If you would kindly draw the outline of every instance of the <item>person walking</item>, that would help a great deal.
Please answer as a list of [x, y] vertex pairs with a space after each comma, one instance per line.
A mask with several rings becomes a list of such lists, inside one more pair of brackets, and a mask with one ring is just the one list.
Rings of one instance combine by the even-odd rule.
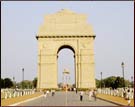
[[76, 93], [77, 95], [77, 91], [78, 91], [76, 87]]
[[82, 90], [80, 93], [80, 101], [84, 100], [83, 99], [83, 96], [84, 92]]
[[88, 94], [89, 98], [89, 101], [91, 101], [93, 93], [92, 94], [92, 90], [90, 90]]
[[93, 96], [96, 102], [96, 90], [93, 91]]
[[55, 90], [51, 90], [52, 94], [53, 97], [55, 94]]
[[44, 92], [44, 97], [46, 100], [47, 94], [47, 92]]
[[130, 94], [130, 89], [128, 89], [127, 92], [127, 96], [126, 97], [128, 101], [128, 106], [130, 106], [131, 100], [130, 101], [131, 92]]
[[123, 96], [126, 100], [126, 91], [124, 87], [123, 92]]

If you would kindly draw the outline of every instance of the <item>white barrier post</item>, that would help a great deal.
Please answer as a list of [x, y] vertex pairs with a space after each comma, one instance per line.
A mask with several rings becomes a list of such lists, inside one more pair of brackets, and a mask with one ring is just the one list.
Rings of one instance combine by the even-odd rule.
[[17, 92], [17, 97], [19, 97], [19, 92]]
[[26, 95], [25, 91], [23, 91], [23, 95]]
[[7, 93], [5, 91], [5, 99], [7, 99]]
[[11, 98], [11, 93], [9, 93], [9, 98]]
[[13, 97], [15, 97], [16, 92], [14, 92]]

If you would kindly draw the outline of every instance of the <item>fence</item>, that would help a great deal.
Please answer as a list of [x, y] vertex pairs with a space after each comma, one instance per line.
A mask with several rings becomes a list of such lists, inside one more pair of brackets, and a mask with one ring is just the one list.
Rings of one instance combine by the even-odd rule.
[[97, 92], [101, 94], [105, 94], [113, 96], [117, 96], [131, 99], [134, 99], [134, 88], [126, 88], [125, 90], [122, 88], [115, 89], [107, 88], [101, 88], [103, 89], [98, 89]]
[[1, 99], [4, 99], [18, 97], [28, 95], [34, 94], [35, 93], [35, 89], [23, 89], [25, 90], [19, 89], [18, 90], [12, 89], [1, 89]]

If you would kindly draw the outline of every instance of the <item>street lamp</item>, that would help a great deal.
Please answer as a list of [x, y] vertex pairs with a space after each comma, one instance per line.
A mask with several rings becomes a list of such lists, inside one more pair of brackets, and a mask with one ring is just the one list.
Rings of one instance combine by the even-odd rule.
[[100, 73], [101, 75], [101, 85], [100, 83], [101, 92], [102, 94], [102, 72]]
[[23, 90], [23, 86], [24, 76], [24, 68], [22, 68], [22, 88]]
[[13, 75], [13, 86], [15, 89], [15, 77]]
[[102, 72], [100, 73], [101, 75], [101, 85], [100, 86], [102, 90]]
[[[65, 81], [66, 85], [66, 92], [67, 90], [67, 83], [68, 85], [67, 81], [68, 77], [67, 78], [68, 74], [69, 74], [71, 73], [67, 70], [65, 68], [63, 74], [65, 75], [66, 83]], [[63, 77], [64, 79], [64, 76]]]
[[125, 89], [125, 85], [124, 74], [124, 62], [121, 63], [121, 64], [123, 76], [123, 86]]
[[65, 74], [66, 78], [65, 76], [66, 82], [66, 101], [65, 105], [67, 106], [67, 86], [68, 82], [67, 84], [67, 78], [68, 74], [69, 74], [71, 73], [67, 70], [65, 68], [63, 74]]
[[131, 86], [133, 89], [133, 76], [131, 76]]

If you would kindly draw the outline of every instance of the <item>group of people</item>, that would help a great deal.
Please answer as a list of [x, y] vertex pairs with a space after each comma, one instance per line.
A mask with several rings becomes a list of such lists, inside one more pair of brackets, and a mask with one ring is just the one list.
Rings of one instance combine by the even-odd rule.
[[[89, 92], [88, 92], [88, 98], [89, 98], [89, 101], [92, 101], [92, 99], [94, 98], [95, 101], [96, 101], [96, 94], [97, 94], [96, 90], [93, 90], [91, 89], [89, 90]], [[84, 91], [80, 91], [80, 101], [83, 101]], [[46, 98], [47, 96], [50, 93], [48, 90], [44, 92], [44, 96]], [[55, 95], [55, 90], [51, 90], [51, 94], [53, 96]], [[76, 95], [78, 92], [77, 88], [75, 91], [76, 91]], [[93, 97], [93, 98], [92, 98]]]
[[[88, 94], [89, 100], [90, 101], [92, 101], [92, 97], [94, 97], [95, 102], [96, 100], [96, 94], [97, 94], [96, 90], [89, 90]], [[84, 93], [82, 90], [80, 93], [80, 101], [84, 100], [83, 99]]]
[[[48, 90], [44, 92], [44, 96], [46, 99], [47, 96], [50, 92]], [[51, 90], [51, 95], [54, 96], [55, 94], [55, 90]]]

